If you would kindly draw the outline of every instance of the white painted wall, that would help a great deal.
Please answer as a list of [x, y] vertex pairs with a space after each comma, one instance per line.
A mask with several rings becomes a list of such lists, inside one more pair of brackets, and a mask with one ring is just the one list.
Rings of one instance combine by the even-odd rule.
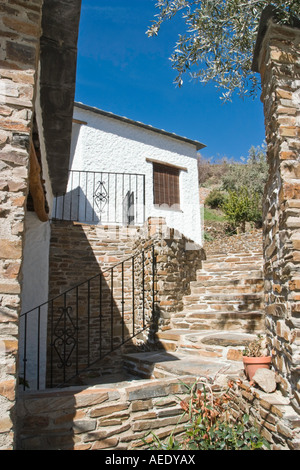
[[[20, 346], [19, 350], [20, 358], [20, 376], [23, 377], [24, 357], [24, 349], [25, 329], [26, 331], [26, 378], [31, 390], [37, 388], [36, 384], [38, 360], [40, 361], [40, 388], [44, 388], [45, 384], [46, 359], [47, 321], [48, 313], [48, 309], [46, 305], [39, 310], [35, 308], [48, 300], [49, 257], [51, 229], [50, 222], [41, 222], [34, 212], [27, 212], [25, 219], [25, 242], [23, 256], [22, 274], [23, 278], [22, 287], [22, 306], [20, 322]], [[24, 314], [32, 309], [35, 309], [31, 312], [25, 318]]]
[[[74, 119], [87, 122], [87, 125], [73, 123], [73, 130], [71, 164], [71, 169], [76, 170], [137, 173], [146, 175], [146, 199], [145, 214], [146, 220], [149, 216], [165, 218], [168, 226], [176, 229], [197, 243], [202, 244], [200, 204], [198, 185], [197, 154], [196, 146], [153, 131], [87, 110], [75, 106], [74, 113]], [[188, 171], [180, 171], [180, 211], [167, 208], [156, 208], [153, 203], [153, 165], [146, 159], [151, 159], [186, 168]], [[118, 182], [119, 187], [122, 182]]]
[[[50, 220], [47, 222], [41, 222], [38, 218], [35, 212], [31, 212], [27, 211], [25, 218], [25, 236], [22, 267], [22, 283], [20, 329], [19, 366], [20, 376], [23, 377], [24, 367], [24, 357], [25, 331], [26, 333], [26, 378], [31, 390], [37, 388], [37, 374], [38, 362], [40, 365], [39, 373], [40, 377], [40, 381], [39, 385], [41, 389], [45, 387], [46, 371], [47, 329], [48, 307], [47, 305], [38, 309], [35, 308], [48, 301], [49, 287], [49, 257], [51, 230], [51, 225]], [[39, 133], [43, 178], [47, 201], [51, 213], [54, 199], [50, 180], [48, 170], [45, 145], [43, 137], [43, 129], [42, 116], [40, 102], [40, 92], [39, 81], [37, 81], [38, 85], [35, 108], [37, 124]], [[25, 318], [24, 314], [32, 309], [36, 309], [31, 312]]]

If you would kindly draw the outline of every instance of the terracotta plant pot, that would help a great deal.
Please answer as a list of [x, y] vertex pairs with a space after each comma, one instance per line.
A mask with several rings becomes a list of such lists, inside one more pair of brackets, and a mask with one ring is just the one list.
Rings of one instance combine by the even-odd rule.
[[257, 357], [251, 357], [243, 356], [243, 360], [245, 372], [247, 377], [249, 381], [251, 381], [257, 369], [262, 368], [264, 368], [269, 369], [271, 365], [271, 356]]

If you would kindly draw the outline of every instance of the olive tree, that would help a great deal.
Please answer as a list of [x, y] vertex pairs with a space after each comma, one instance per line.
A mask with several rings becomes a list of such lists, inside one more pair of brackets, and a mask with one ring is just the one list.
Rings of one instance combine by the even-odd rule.
[[258, 82], [257, 75], [251, 72], [251, 68], [254, 44], [258, 30], [259, 20], [262, 12], [268, 5], [273, 7], [277, 22], [290, 23], [293, 17], [300, 17], [300, 0], [211, 0], [158, 0], [155, 7], [159, 10], [147, 32], [148, 36], [153, 36], [158, 34], [163, 22], [171, 19], [176, 15], [181, 14], [184, 22], [184, 33], [178, 35], [178, 40], [174, 47], [174, 51], [170, 58], [172, 66], [177, 72], [175, 81], [179, 87], [183, 85], [183, 76], [187, 71], [192, 79], [196, 79], [204, 83], [212, 81], [222, 90], [221, 97], [225, 100], [230, 100], [233, 93], [237, 92], [240, 96], [251, 95], [256, 96], [258, 88]]
[[264, 145], [260, 147], [256, 147], [252, 146], [249, 151], [247, 160], [243, 163], [234, 162], [227, 164], [227, 171], [223, 173], [222, 180], [222, 190], [229, 191], [239, 191], [241, 188], [246, 187], [253, 193], [257, 193], [261, 197], [263, 196], [265, 184], [266, 184], [268, 173], [268, 165], [266, 155], [265, 147]]

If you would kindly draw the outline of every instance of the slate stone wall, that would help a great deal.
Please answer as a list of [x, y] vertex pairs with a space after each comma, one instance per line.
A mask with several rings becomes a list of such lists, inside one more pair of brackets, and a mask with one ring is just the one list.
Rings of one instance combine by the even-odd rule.
[[271, 23], [263, 40], [260, 58], [260, 69], [262, 80], [262, 99], [264, 106], [267, 148], [267, 156], [269, 164], [269, 176], [265, 192], [263, 239], [264, 239], [265, 275], [266, 326], [273, 357], [273, 365], [280, 379], [280, 389], [284, 397], [288, 397], [298, 414], [300, 410], [300, 276], [300, 165], [299, 161], [300, 139], [300, 29], [281, 26]]
[[15, 423], [14, 407], [16, 396], [18, 337], [18, 316], [20, 312], [21, 274], [25, 210], [28, 187], [29, 146], [35, 93], [35, 81], [39, 44], [42, 0], [5, 0], [0, 6], [0, 174], [0, 337], [0, 450], [14, 448]]
[[104, 386], [88, 388], [70, 388], [63, 391], [59, 390], [48, 391], [37, 394], [29, 393], [19, 403], [18, 412], [20, 419], [20, 429], [18, 445], [18, 449], [23, 450], [123, 450], [139, 450], [147, 447], [143, 439], [149, 444], [152, 440], [150, 432], [152, 431], [161, 439], [169, 436], [171, 432], [176, 436], [184, 431], [187, 415], [183, 419], [179, 400], [187, 397], [187, 390], [185, 385], [194, 385], [195, 377], [181, 377], [182, 382], [178, 379], [145, 381], [141, 380], [134, 383], [124, 383], [119, 387]]
[[234, 419], [245, 414], [249, 415], [249, 426], [255, 426], [258, 430], [260, 434], [270, 445], [270, 450], [299, 450], [299, 417], [291, 405], [289, 399], [283, 396], [279, 389], [272, 393], [267, 393], [256, 387], [251, 386], [250, 382], [241, 382], [236, 384], [230, 389], [229, 394], [232, 398], [231, 407], [231, 414]]
[[[49, 278], [49, 298], [54, 299], [49, 306], [48, 317], [48, 380], [51, 376], [52, 385], [64, 382], [66, 378], [76, 375], [76, 368], [83, 369], [119, 345], [122, 340], [128, 340], [132, 333], [133, 316], [132, 309], [133, 298], [132, 265], [133, 246], [137, 231], [137, 227], [96, 226], [67, 221], [53, 221], [50, 245]], [[66, 342], [58, 340], [63, 322], [67, 324], [70, 337]], [[62, 315], [62, 307], [68, 307], [67, 318]], [[140, 257], [135, 260], [134, 272], [136, 277], [137, 263], [142, 261]], [[134, 286], [136, 295], [141, 286], [137, 281]], [[70, 354], [69, 361], [72, 365], [67, 365], [63, 359]], [[74, 326], [78, 324], [78, 333], [75, 333]]]

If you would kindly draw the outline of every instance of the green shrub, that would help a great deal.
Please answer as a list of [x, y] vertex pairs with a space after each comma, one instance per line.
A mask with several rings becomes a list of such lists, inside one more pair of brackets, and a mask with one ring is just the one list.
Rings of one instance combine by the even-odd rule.
[[[212, 390], [205, 383], [200, 391], [198, 384], [194, 384], [191, 388], [187, 386], [189, 393], [188, 399], [182, 400], [180, 404], [183, 411], [183, 416], [188, 416], [188, 421], [186, 425], [186, 430], [180, 439], [176, 439], [173, 432], [166, 440], [162, 441], [152, 432], [151, 435], [153, 441], [150, 447], [151, 450], [249, 450], [270, 449], [269, 445], [260, 435], [256, 427], [250, 425], [249, 420], [249, 416], [246, 414], [239, 419], [233, 419], [231, 412], [232, 405], [230, 396], [227, 390], [215, 398]], [[145, 444], [148, 439], [144, 439]]]
[[225, 196], [224, 193], [217, 189], [213, 189], [210, 193], [206, 198], [205, 201], [205, 205], [206, 205], [213, 209], [220, 208], [221, 208], [225, 200]]
[[243, 187], [236, 191], [229, 191], [228, 196], [222, 207], [222, 209], [229, 223], [236, 227], [240, 227], [244, 232], [246, 222], [251, 222], [255, 224], [261, 223], [262, 218], [262, 214], [261, 197], [258, 193], [249, 191], [247, 187]]

